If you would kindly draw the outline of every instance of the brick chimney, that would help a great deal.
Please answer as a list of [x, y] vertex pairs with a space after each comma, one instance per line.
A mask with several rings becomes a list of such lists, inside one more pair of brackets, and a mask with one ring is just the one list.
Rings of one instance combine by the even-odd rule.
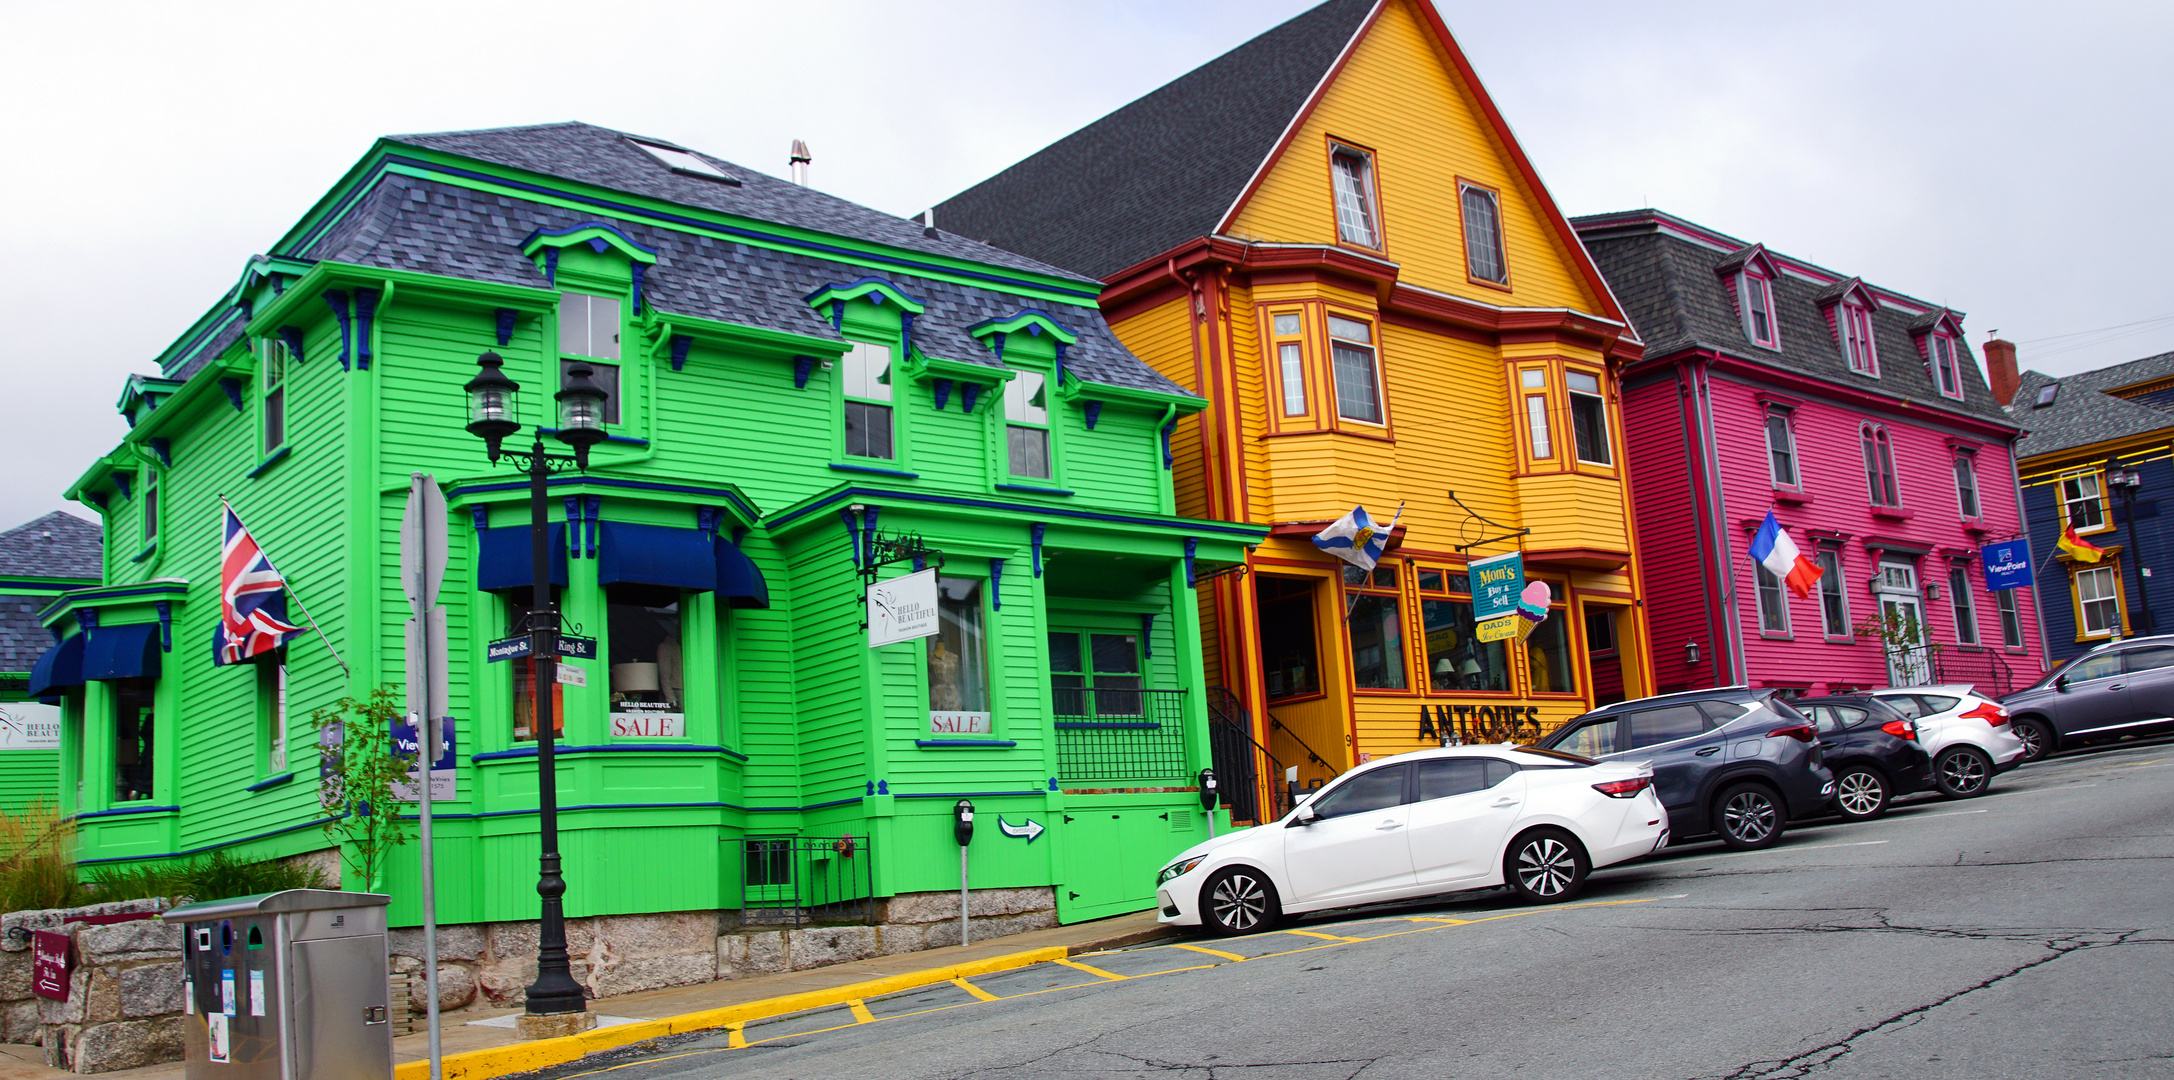
[[1991, 391], [1997, 403], [2004, 407], [2011, 403], [2019, 387], [2019, 377], [2015, 344], [1998, 338], [1985, 342], [1983, 352]]

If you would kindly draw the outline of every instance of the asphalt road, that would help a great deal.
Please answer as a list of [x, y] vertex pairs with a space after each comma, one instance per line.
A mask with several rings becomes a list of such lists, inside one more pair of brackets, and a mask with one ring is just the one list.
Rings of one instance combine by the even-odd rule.
[[1990, 796], [1966, 802], [1907, 801], [1875, 823], [1801, 825], [1770, 851], [1739, 853], [1704, 844], [1598, 874], [1575, 906], [1518, 908], [1499, 891], [1305, 921], [1272, 933], [1078, 957], [1072, 966], [1044, 965], [681, 1041], [557, 1071], [623, 1080], [706, 1080], [711, 1077], [846, 1078], [1301, 1080], [1473, 1077], [1818, 1078], [2174, 1077], [2174, 741], [2160, 740], [2056, 758], [1999, 777]]

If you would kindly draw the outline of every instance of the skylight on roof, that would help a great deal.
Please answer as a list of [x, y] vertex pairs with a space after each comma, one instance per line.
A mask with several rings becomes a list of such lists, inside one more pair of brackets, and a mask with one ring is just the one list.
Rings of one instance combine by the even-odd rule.
[[649, 143], [636, 141], [636, 145], [664, 164], [676, 171], [686, 172], [713, 178], [727, 180], [733, 179], [707, 161], [683, 150]]
[[2043, 407], [2053, 404], [2060, 388], [2060, 382], [2051, 382], [2040, 388], [2033, 407]]

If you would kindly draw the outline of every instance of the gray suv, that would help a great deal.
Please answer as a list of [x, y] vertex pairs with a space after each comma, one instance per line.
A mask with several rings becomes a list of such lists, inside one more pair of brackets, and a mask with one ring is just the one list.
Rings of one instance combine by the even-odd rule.
[[2061, 666], [2039, 682], [2001, 699], [2016, 733], [2032, 751], [2026, 757], [2033, 758], [2088, 742], [2174, 730], [2174, 635], [2159, 635], [2107, 643]]

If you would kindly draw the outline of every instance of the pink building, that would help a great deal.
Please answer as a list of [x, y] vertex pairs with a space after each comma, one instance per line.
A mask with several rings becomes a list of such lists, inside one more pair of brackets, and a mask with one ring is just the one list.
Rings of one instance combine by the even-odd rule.
[[[2013, 449], [2022, 432], [1997, 405], [1963, 334], [1962, 315], [1649, 209], [1577, 219], [1574, 224], [1647, 347], [1643, 358], [1625, 367], [1621, 386], [1637, 547], [1647, 576], [1647, 620], [1660, 692], [1739, 683], [1809, 695], [1880, 686], [1966, 681], [1996, 695], [2036, 678], [2042, 669], [2043, 639], [2030, 589], [1987, 590], [1980, 547], [2022, 535]], [[1769, 511], [1825, 573], [1811, 597], [1798, 598], [1748, 555], [1751, 536]]]

